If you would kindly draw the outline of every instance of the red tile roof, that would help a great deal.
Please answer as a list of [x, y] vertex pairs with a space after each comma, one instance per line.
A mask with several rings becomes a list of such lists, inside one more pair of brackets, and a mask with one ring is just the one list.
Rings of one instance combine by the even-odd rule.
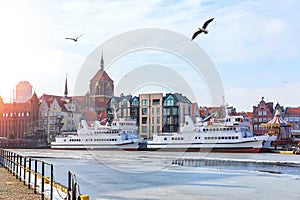
[[99, 70], [98, 71], [91, 80], [92, 81], [104, 80], [105, 81], [113, 81], [108, 75], [105, 71], [102, 71], [101, 69]]
[[289, 115], [299, 115], [300, 113], [300, 108], [298, 107], [296, 108], [288, 108], [286, 109], [286, 113], [284, 114]]

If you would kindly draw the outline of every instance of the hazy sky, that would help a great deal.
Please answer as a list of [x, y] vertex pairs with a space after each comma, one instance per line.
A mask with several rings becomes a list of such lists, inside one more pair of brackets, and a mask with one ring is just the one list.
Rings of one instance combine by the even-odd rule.
[[[63, 95], [65, 77], [68, 73], [69, 91], [71, 96], [79, 72], [87, 57], [101, 44], [112, 37], [132, 30], [146, 28], [155, 28], [171, 30], [190, 38], [200, 25], [209, 18], [215, 17], [214, 21], [208, 27], [209, 31], [208, 35], [202, 35], [193, 41], [206, 52], [213, 62], [221, 77], [225, 91], [226, 102], [241, 111], [251, 111], [253, 105], [257, 105], [263, 95], [266, 101], [278, 102], [285, 106], [300, 106], [300, 35], [300, 25], [299, 21], [300, 0], [263, 0], [257, 1], [251, 0], [211, 0], [198, 1], [158, 0], [146, 1], [120, 0], [116, 1], [110, 0], [93, 1], [83, 0], [56, 1], [52, 0], [0, 0], [0, 50], [1, 54], [0, 61], [1, 70], [0, 77], [0, 94], [5, 102], [10, 102], [13, 95], [13, 90], [19, 81], [29, 81], [39, 97], [44, 93], [56, 95]], [[182, 62], [178, 57], [162, 52], [149, 52], [145, 51], [131, 54], [123, 57], [113, 65], [122, 66], [119, 70], [111, 71], [110, 75], [117, 85], [119, 79], [126, 74], [121, 69], [130, 69], [134, 66], [155, 63], [167, 65], [177, 65]], [[84, 33], [77, 43], [65, 39], [65, 37], [74, 37]], [[197, 98], [198, 105], [209, 105], [209, 100]], [[188, 76], [186, 72], [179, 72], [183, 76]]]

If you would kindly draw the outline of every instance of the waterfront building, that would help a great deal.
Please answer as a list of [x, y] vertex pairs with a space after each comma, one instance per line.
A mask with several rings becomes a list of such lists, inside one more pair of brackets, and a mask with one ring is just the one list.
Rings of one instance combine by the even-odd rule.
[[[258, 105], [253, 107], [252, 117], [253, 131], [255, 135], [262, 135], [267, 133], [268, 132], [267, 128], [262, 126], [263, 123], [267, 123], [269, 121], [273, 118], [274, 111], [273, 106], [273, 102], [266, 102], [264, 101], [264, 97], [262, 97], [262, 98]], [[278, 103], [278, 105], [277, 108], [279, 105]]]
[[137, 96], [135, 96], [131, 98], [130, 103], [130, 116], [131, 118], [136, 120], [138, 125], [140, 124], [139, 116], [140, 114], [139, 105], [140, 107], [139, 101], [139, 97]]
[[151, 138], [154, 133], [158, 133], [162, 132], [162, 121], [163, 123], [162, 116], [163, 95], [163, 93], [153, 93], [151, 94], [140, 94], [139, 97], [139, 114], [140, 112], [139, 121], [140, 121], [139, 128], [140, 137], [143, 138]]
[[16, 86], [16, 97], [15, 102], [18, 103], [24, 103], [29, 100], [32, 96], [32, 85], [27, 81], [20, 81]]
[[180, 124], [184, 123], [184, 116], [187, 115], [192, 116], [196, 116], [200, 114], [194, 114], [194, 112], [197, 112], [197, 104], [192, 104], [189, 99], [181, 94], [177, 93], [167, 93], [164, 97], [163, 93], [151, 93], [149, 94], [141, 94], [137, 96], [132, 97], [131, 95], [124, 96], [122, 93], [120, 97], [114, 96], [110, 99], [107, 105], [107, 110], [109, 121], [115, 116], [121, 118], [128, 118], [135, 119], [137, 122], [139, 132], [141, 138], [151, 138], [154, 133], [169, 132], [178, 132]]
[[39, 101], [37, 96], [35, 92], [26, 102], [18, 103], [15, 101], [12, 103], [4, 103], [1, 100], [0, 107], [0, 137], [5, 137], [11, 139], [25, 139], [25, 138], [36, 134], [38, 129], [38, 119]]
[[163, 118], [162, 131], [165, 132], [175, 132], [179, 131], [179, 126], [185, 122], [184, 119], [186, 115], [191, 116], [192, 116], [192, 104], [190, 100], [185, 96], [181, 94], [177, 93], [167, 93], [163, 100]]
[[89, 91], [84, 95], [86, 96], [74, 96], [73, 99], [77, 104], [79, 106], [80, 110], [85, 111], [95, 112], [96, 120], [104, 121], [107, 117], [106, 108], [107, 110], [107, 104], [111, 98], [114, 94], [114, 82], [109, 76], [104, 69], [104, 63], [103, 54], [102, 52], [100, 63], [100, 68], [97, 72], [90, 80], [89, 87]]
[[124, 118], [130, 118], [130, 109], [132, 96], [130, 95], [126, 95], [125, 97], [122, 93], [120, 97], [115, 96], [111, 97], [107, 104], [107, 115], [109, 119], [112, 119], [113, 117]]
[[291, 130], [292, 136], [295, 139], [300, 139], [300, 107], [288, 107], [284, 110], [283, 117], [284, 115], [284, 120], [291, 124], [292, 124]]
[[62, 132], [72, 132], [76, 131], [81, 118], [82, 113], [79, 111], [78, 107], [71, 97], [63, 96], [59, 96], [43, 94], [39, 99], [40, 100], [39, 113], [39, 129], [44, 133], [48, 135], [49, 142], [51, 141], [54, 135], [59, 134]]

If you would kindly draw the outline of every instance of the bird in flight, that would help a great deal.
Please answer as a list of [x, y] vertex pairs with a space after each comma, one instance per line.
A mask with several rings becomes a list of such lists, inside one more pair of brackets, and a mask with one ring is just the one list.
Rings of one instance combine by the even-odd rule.
[[69, 39], [75, 41], [73, 42], [77, 42], [78, 39], [83, 35], [85, 34], [82, 34], [77, 37], [75, 38], [66, 37], [65, 39]]
[[206, 29], [209, 23], [213, 21], [214, 18], [212, 18], [208, 20], [203, 24], [202, 28], [198, 28], [199, 30], [194, 33], [191, 40], [195, 39], [199, 34], [203, 32], [203, 33], [207, 34], [208, 32]]

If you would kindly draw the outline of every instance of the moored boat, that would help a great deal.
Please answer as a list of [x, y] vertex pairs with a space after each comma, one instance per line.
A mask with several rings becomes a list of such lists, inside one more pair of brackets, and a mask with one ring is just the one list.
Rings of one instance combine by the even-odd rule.
[[122, 119], [116, 118], [111, 124], [101, 125], [99, 121], [95, 121], [89, 126], [85, 120], [82, 120], [75, 134], [63, 134], [56, 137], [54, 142], [51, 142], [51, 149], [80, 149], [115, 150], [120, 150], [118, 149], [127, 150], [137, 150], [139, 142], [140, 141], [138, 136], [137, 129], [136, 121], [131, 119]]
[[255, 136], [249, 128], [249, 125], [242, 116], [229, 116], [225, 107], [221, 107], [221, 110], [225, 109], [226, 111], [219, 115], [215, 114], [209, 117], [208, 120], [204, 120], [194, 123], [189, 116], [185, 116], [185, 123], [180, 128], [180, 132], [168, 133], [158, 133], [153, 135], [153, 138], [147, 140], [147, 150], [179, 151], [202, 151], [225, 152], [233, 152], [256, 153], [260, 152], [264, 144], [269, 139], [269, 135]]

